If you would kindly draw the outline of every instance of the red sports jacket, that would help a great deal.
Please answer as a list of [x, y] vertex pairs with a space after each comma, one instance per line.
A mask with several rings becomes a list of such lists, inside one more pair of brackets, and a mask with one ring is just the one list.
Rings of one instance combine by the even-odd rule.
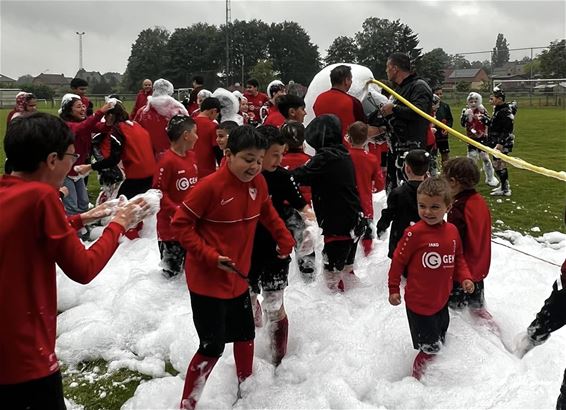
[[248, 282], [236, 273], [218, 269], [217, 264], [219, 255], [230, 257], [239, 271], [247, 276], [249, 271], [256, 226], [259, 221], [270, 231], [278, 245], [280, 254], [289, 254], [294, 246], [294, 240], [272, 204], [264, 177], [260, 174], [250, 182], [241, 182], [231, 171], [227, 165], [200, 181], [190, 192], [176, 212], [173, 221], [173, 227], [176, 231], [177, 239], [187, 251], [185, 267], [187, 283], [190, 290], [200, 295], [224, 299], [235, 298], [248, 290]]

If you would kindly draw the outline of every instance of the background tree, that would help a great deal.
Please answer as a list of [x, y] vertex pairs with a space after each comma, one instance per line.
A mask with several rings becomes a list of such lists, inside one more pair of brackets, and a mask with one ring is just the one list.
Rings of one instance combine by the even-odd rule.
[[459, 92], [470, 92], [471, 88], [471, 84], [470, 82], [462, 81], [458, 81], [455, 86], [455, 90]]
[[441, 48], [436, 48], [424, 54], [417, 64], [417, 71], [420, 77], [424, 79], [433, 87], [442, 85], [444, 82], [444, 69], [448, 66], [450, 58], [446, 52]]
[[230, 64], [231, 70], [231, 76], [234, 81], [239, 81], [243, 83], [250, 77], [250, 73], [253, 67], [260, 61], [268, 59], [268, 48], [270, 37], [270, 26], [259, 20], [255, 19], [250, 21], [237, 20], [231, 24], [228, 28], [224, 25], [220, 26], [221, 36], [225, 40], [226, 30], [230, 30], [231, 46]]
[[196, 23], [189, 27], [176, 29], [171, 36], [167, 44], [167, 68], [164, 72], [164, 76], [173, 83], [176, 88], [193, 86], [191, 80], [195, 74], [204, 75], [206, 88], [214, 88], [217, 84], [217, 74], [225, 66], [224, 57], [225, 43], [220, 31], [216, 26], [205, 23]]
[[374, 17], [371, 17], [366, 19], [362, 25], [362, 30], [354, 35], [358, 46], [358, 63], [370, 68], [376, 78], [386, 78], [385, 68], [387, 59], [392, 53], [397, 52], [407, 53], [414, 64], [421, 56], [421, 49], [417, 47], [419, 43], [418, 36], [406, 25], [400, 22], [400, 20], [391, 21]]
[[529, 61], [525, 63], [524, 70], [524, 74], [530, 77], [532, 76], [533, 77], [540, 74], [541, 72], [541, 62], [539, 58], [535, 58], [531, 61], [529, 57]]
[[104, 77], [100, 77], [100, 80], [96, 81], [95, 81], [91, 84], [89, 84], [90, 88], [89, 93], [92, 94], [102, 94], [107, 95], [111, 93], [112, 91], [112, 86], [108, 83]]
[[345, 36], [340, 36], [335, 39], [329, 47], [327, 51], [327, 55], [324, 60], [326, 65], [329, 65], [337, 63], [356, 63], [357, 61], [358, 47], [354, 38], [349, 37]]
[[32, 93], [39, 99], [44, 99], [48, 101], [52, 101], [52, 100], [55, 95], [55, 91], [50, 87], [46, 85], [38, 84], [21, 84], [17, 86], [23, 91], [27, 92]]
[[543, 50], [539, 57], [540, 63], [540, 71], [543, 77], [556, 78], [562, 78], [566, 77], [566, 39], [561, 39], [563, 40], [551, 42], [548, 50]]
[[304, 84], [309, 84], [313, 77], [320, 69], [320, 57], [317, 46], [312, 43], [310, 37], [300, 25], [294, 22], [285, 21], [281, 23], [272, 23], [270, 27], [270, 38], [268, 47], [270, 60], [273, 62], [273, 69], [281, 73], [281, 79], [285, 84], [291, 80]]
[[258, 80], [259, 84], [259, 89], [264, 93], [268, 84], [281, 73], [274, 71], [272, 62], [269, 60], [260, 60], [251, 69], [249, 74], [250, 78], [254, 78]]
[[463, 55], [456, 54], [450, 56], [450, 67], [454, 69], [464, 69], [471, 68], [471, 64], [470, 63]]
[[492, 53], [492, 63], [493, 67], [502, 67], [505, 63], [509, 62], [509, 47], [506, 39], [503, 34], [499, 33], [497, 37], [495, 46]]
[[166, 66], [167, 44], [169, 37], [169, 33], [165, 28], [156, 27], [144, 30], [139, 34], [137, 39], [132, 46], [132, 50], [129, 58], [124, 79], [124, 84], [126, 89], [133, 92], [137, 91], [140, 87], [142, 82], [146, 77], [155, 80], [161, 76]]

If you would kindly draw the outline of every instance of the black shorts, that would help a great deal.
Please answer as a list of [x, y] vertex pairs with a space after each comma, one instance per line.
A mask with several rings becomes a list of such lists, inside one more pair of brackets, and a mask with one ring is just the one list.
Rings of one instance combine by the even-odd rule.
[[158, 245], [161, 259], [161, 264], [164, 274], [169, 277], [173, 277], [178, 275], [184, 271], [184, 264], [186, 251], [178, 241], [158, 241]]
[[63, 392], [62, 378], [60, 370], [48, 376], [38, 379], [20, 383], [6, 385], [0, 384], [0, 407], [4, 409], [25, 410], [66, 410]]
[[430, 316], [421, 315], [414, 312], [407, 308], [407, 315], [412, 339], [414, 348], [428, 354], [432, 354], [437, 353], [444, 342], [446, 333], [449, 325], [449, 319], [448, 304], [438, 312]]
[[324, 268], [325, 270], [330, 272], [335, 271], [342, 271], [345, 266], [354, 264], [355, 255], [357, 248], [357, 242], [352, 239], [346, 240], [338, 240], [329, 242], [324, 244], [323, 252]]
[[475, 288], [473, 293], [469, 294], [464, 292], [463, 288], [461, 287], [460, 283], [456, 282], [453, 283], [453, 288], [449, 298], [449, 307], [456, 309], [460, 309], [467, 306], [471, 308], [483, 308], [485, 304], [484, 291], [484, 284], [483, 280], [478, 282], [474, 282]]
[[443, 153], [448, 153], [450, 152], [449, 145], [449, 141], [447, 135], [446, 138], [439, 139], [438, 137], [436, 140], [436, 146], [438, 150], [438, 152]]
[[209, 357], [220, 357], [224, 349], [224, 344], [239, 341], [247, 341], [255, 339], [255, 328], [249, 292], [247, 289], [242, 295], [232, 299], [222, 299], [199, 295], [193, 292], [190, 292], [193, 320], [200, 342], [198, 352]]
[[252, 261], [248, 277], [249, 284], [252, 292], [259, 294], [261, 290], [268, 291], [277, 291], [285, 289], [288, 285], [288, 280], [289, 266], [291, 258], [280, 259], [276, 257], [272, 258], [266, 259], [252, 259]]

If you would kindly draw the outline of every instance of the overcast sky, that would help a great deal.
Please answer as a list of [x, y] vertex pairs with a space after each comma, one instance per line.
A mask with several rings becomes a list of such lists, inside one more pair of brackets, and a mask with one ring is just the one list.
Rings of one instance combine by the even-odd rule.
[[[85, 32], [83, 39], [83, 53], [84, 67], [88, 70], [124, 72], [132, 45], [141, 30], [155, 26], [164, 27], [170, 31], [199, 22], [221, 25], [225, 19], [225, 1], [156, 1], [82, 1], [54, 1], [0, 0], [0, 73], [15, 79], [24, 74], [57, 73], [73, 76], [77, 72], [79, 61], [79, 41], [76, 32]], [[443, 48], [449, 54], [489, 50], [493, 48], [498, 33], [503, 33], [511, 48], [520, 48], [546, 46], [552, 41], [566, 37], [566, 1], [544, 1], [470, 0], [463, 2], [432, 0], [408, 1], [397, 0], [381, 1], [254, 1], [232, 0], [232, 20], [250, 20], [256, 18], [268, 23], [289, 20], [298, 22], [310, 35], [323, 56], [334, 38], [344, 35], [351, 36], [360, 29], [364, 20], [371, 16], [393, 20], [399, 19], [418, 34], [423, 53], [435, 48]], [[511, 59], [520, 58], [531, 53], [527, 51], [511, 52]], [[489, 59], [489, 54], [466, 56], [473, 61]]]

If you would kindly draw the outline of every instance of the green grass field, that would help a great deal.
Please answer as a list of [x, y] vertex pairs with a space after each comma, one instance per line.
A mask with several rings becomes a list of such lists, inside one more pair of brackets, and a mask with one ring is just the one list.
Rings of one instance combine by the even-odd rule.
[[[478, 188], [487, 200], [491, 208], [495, 231], [509, 229], [538, 236], [544, 232], [557, 231], [566, 232], [563, 219], [566, 196], [566, 182], [546, 177], [525, 170], [510, 168], [510, 175], [513, 194], [510, 198], [489, 196], [490, 188], [483, 183], [483, 178]], [[566, 110], [558, 108], [520, 108], [516, 118], [515, 128], [516, 144], [512, 155], [523, 159], [535, 165], [558, 171], [566, 170]], [[150, 377], [139, 373], [124, 369], [109, 373], [107, 364], [101, 359], [71, 368], [63, 367], [65, 395], [88, 410], [103, 409], [119, 409], [126, 400], [132, 396], [138, 384]], [[466, 145], [453, 137], [450, 141], [452, 151], [451, 156], [466, 154]], [[7, 109], [0, 109], [0, 134], [2, 141], [5, 133]], [[98, 188], [95, 176], [89, 179], [89, 194], [94, 202]], [[454, 106], [453, 111], [454, 118], [459, 118], [460, 107]], [[5, 156], [3, 148], [0, 152], [0, 160], [3, 165]], [[177, 373], [169, 364], [166, 370], [173, 375]], [[541, 232], [530, 231], [537, 226]], [[56, 109], [46, 110], [56, 115]], [[463, 131], [461, 127], [455, 126], [458, 131]]]

